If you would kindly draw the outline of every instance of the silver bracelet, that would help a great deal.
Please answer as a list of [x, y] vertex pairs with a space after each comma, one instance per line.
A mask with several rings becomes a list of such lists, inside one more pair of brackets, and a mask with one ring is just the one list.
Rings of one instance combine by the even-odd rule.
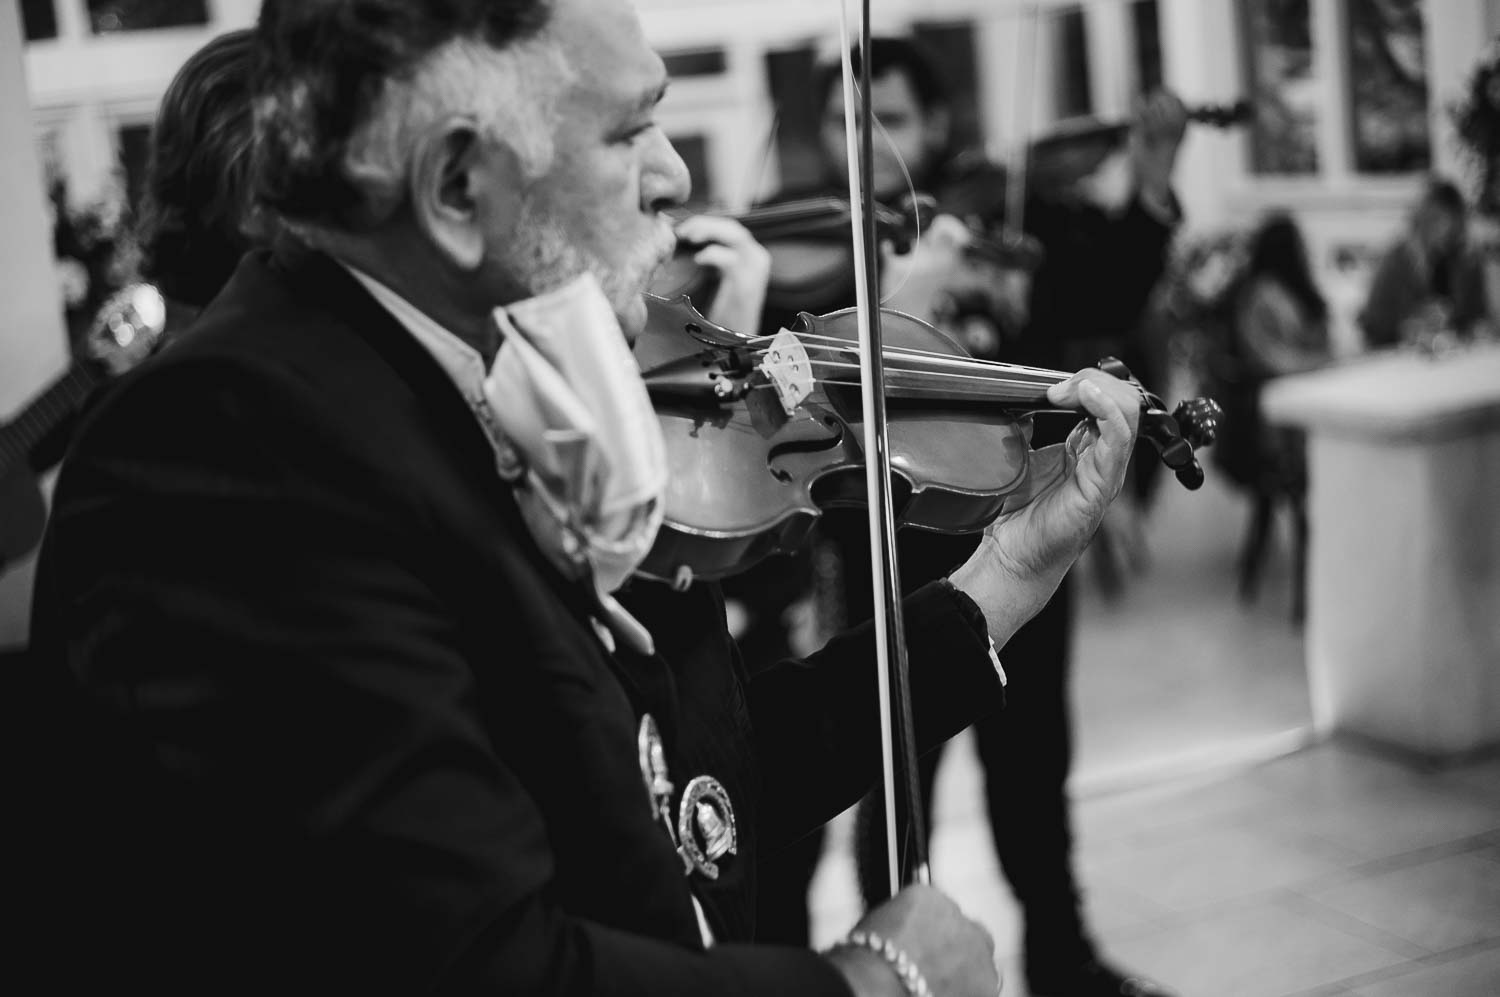
[[920, 970], [907, 954], [890, 941], [871, 931], [857, 930], [851, 932], [833, 947], [861, 947], [873, 951], [887, 962], [898, 977], [908, 997], [931, 997], [931, 992]]

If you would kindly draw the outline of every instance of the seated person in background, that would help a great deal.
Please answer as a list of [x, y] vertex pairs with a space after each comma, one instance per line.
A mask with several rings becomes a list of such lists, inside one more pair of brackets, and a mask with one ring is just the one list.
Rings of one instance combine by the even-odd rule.
[[1358, 320], [1370, 349], [1393, 347], [1442, 330], [1467, 331], [1484, 316], [1484, 296], [1481, 269], [1467, 247], [1467, 207], [1462, 193], [1448, 180], [1432, 179], [1412, 213], [1405, 233], [1385, 254], [1371, 280], [1369, 295]]
[[1305, 445], [1301, 431], [1267, 425], [1262, 417], [1259, 399], [1261, 388], [1268, 379], [1321, 366], [1329, 360], [1328, 306], [1313, 277], [1301, 231], [1291, 215], [1276, 213], [1266, 217], [1251, 238], [1247, 268], [1225, 293], [1228, 330], [1225, 356], [1220, 359], [1220, 379], [1214, 391], [1226, 414], [1214, 452], [1214, 462], [1253, 497], [1251, 520], [1240, 552], [1239, 583], [1241, 597], [1252, 598], [1256, 590], [1276, 502], [1285, 501], [1290, 505], [1295, 535], [1292, 611], [1294, 620], [1303, 615], [1302, 569], [1307, 529], [1304, 502], [1306, 488]]
[[1326, 362], [1329, 358], [1328, 307], [1313, 278], [1303, 237], [1293, 217], [1283, 213], [1268, 215], [1252, 237], [1249, 260], [1244, 273], [1231, 292], [1235, 345], [1240, 352], [1239, 359], [1260, 377], [1269, 377], [1306, 370]]

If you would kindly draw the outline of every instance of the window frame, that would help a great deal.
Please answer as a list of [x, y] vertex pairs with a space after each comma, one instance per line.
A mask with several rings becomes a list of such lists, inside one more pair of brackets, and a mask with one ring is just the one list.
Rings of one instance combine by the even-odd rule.
[[[1305, 174], [1257, 174], [1252, 167], [1252, 139], [1248, 131], [1243, 135], [1241, 160], [1245, 185], [1257, 201], [1273, 198], [1295, 208], [1300, 202], [1330, 205], [1336, 201], [1385, 203], [1409, 198], [1429, 170], [1438, 167], [1442, 160], [1439, 147], [1442, 131], [1429, 128], [1429, 167], [1405, 172], [1362, 172], [1355, 167], [1352, 89], [1350, 83], [1349, 0], [1309, 0], [1314, 58], [1319, 66], [1318, 122], [1315, 130], [1318, 170]], [[1243, 87], [1249, 78], [1247, 24], [1242, 9], [1247, 0], [1234, 0], [1232, 29], [1236, 40], [1236, 77]], [[1433, 90], [1431, 21], [1433, 0], [1422, 0], [1427, 20], [1424, 37], [1424, 71], [1427, 76], [1430, 106]]]

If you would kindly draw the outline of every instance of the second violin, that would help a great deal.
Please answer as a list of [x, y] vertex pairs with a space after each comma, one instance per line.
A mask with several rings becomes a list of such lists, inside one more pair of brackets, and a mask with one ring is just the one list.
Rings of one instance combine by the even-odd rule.
[[[766, 307], [772, 314], [808, 310], [819, 314], [846, 305], [855, 264], [849, 240], [850, 210], [848, 200], [836, 197], [813, 197], [765, 205], [727, 215], [742, 224], [770, 252], [772, 265], [767, 291]], [[938, 202], [929, 195], [917, 194], [904, 197], [896, 206], [876, 204], [874, 211], [877, 238], [891, 243], [898, 252], [907, 252], [940, 211]], [[649, 290], [664, 299], [687, 295], [701, 310], [711, 298], [718, 282], [716, 272], [693, 261], [698, 244], [682, 243], [671, 261], [660, 269]], [[1033, 238], [1017, 233], [997, 237], [971, 228], [973, 236], [964, 251], [967, 259], [1033, 270], [1041, 260], [1041, 248]]]

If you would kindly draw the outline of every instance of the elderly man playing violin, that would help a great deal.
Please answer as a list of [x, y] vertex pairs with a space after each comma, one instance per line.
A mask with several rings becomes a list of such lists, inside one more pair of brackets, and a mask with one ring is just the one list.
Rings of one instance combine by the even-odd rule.
[[[680, 592], [634, 576], [658, 532], [668, 468], [657, 420], [627, 346], [648, 317], [641, 289], [673, 244], [664, 213], [688, 195], [687, 170], [652, 118], [667, 81], [626, 0], [265, 0], [256, 34], [254, 197], [282, 226], [276, 246], [249, 255], [188, 336], [114, 389], [85, 424], [62, 474], [39, 572], [34, 639], [49, 680], [20, 731], [57, 764], [43, 777], [15, 781], [26, 868], [7, 890], [28, 915], [11, 971], [34, 989], [81, 993], [88, 984], [157, 993], [994, 994], [999, 987], [989, 938], [937, 890], [913, 886], [871, 912], [828, 953], [754, 943], [755, 855], [832, 817], [872, 784], [878, 765], [870, 632], [851, 630], [814, 655], [746, 677], [727, 632], [718, 588], [700, 583]], [[919, 740], [931, 746], [1002, 703], [1002, 676], [992, 653], [1048, 599], [1120, 490], [1141, 401], [1132, 385], [1090, 370], [1049, 388], [1049, 401], [1087, 417], [1026, 506], [1000, 516], [968, 562], [906, 601]]]

